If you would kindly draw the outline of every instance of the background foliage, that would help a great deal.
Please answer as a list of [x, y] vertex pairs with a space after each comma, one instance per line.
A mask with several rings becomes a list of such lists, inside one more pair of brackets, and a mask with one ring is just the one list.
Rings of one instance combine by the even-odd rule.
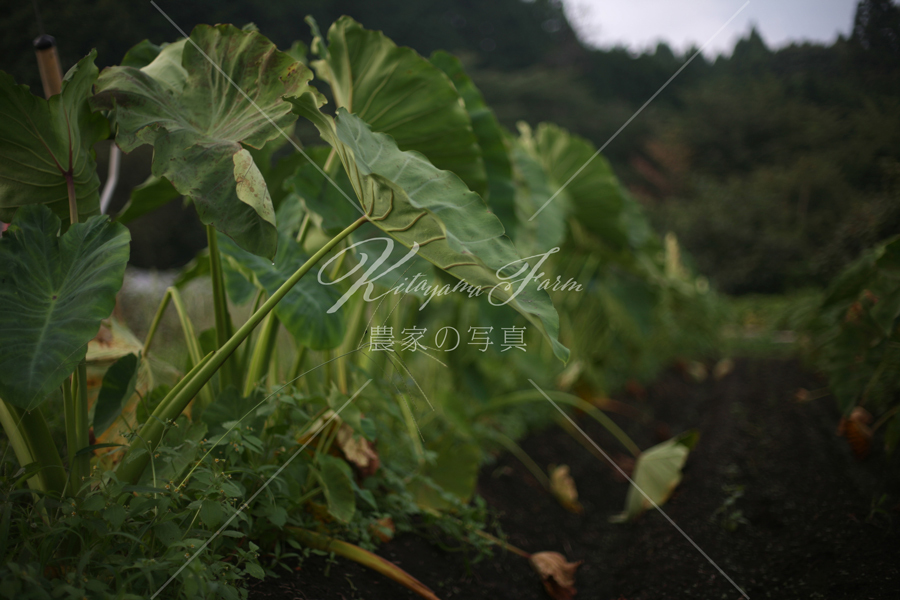
[[[659, 232], [674, 231], [705, 274], [724, 291], [736, 293], [775, 293], [809, 285], [823, 285], [864, 250], [900, 230], [898, 163], [900, 159], [900, 9], [890, 0], [860, 1], [851, 36], [828, 46], [805, 44], [771, 50], [755, 30], [738, 42], [730, 56], [698, 57], [605, 152], [618, 175], [645, 206]], [[302, 18], [310, 13], [321, 23], [331, 23], [344, 13], [427, 56], [438, 48], [458, 54], [502, 124], [514, 130], [517, 121], [552, 121], [601, 145], [693, 52], [678, 56], [665, 43], [639, 55], [622, 48], [595, 49], [580, 43], [558, 2], [506, 0], [484, 3], [457, 0], [361, 2], [357, 0], [265, 3], [251, 6], [234, 0], [204, 1], [160, 5], [188, 32], [196, 23], [254, 22], [282, 49], [296, 39], [311, 40]], [[99, 67], [116, 64], [136, 39], [170, 40], [173, 28], [150, 4], [46, 0], [41, 5], [47, 32], [57, 36], [64, 70], [96, 46]], [[3, 1], [5, 35], [0, 36], [1, 65], [20, 82], [40, 87], [29, 38], [38, 34], [31, 4]], [[195, 249], [196, 229], [189, 224], [159, 233], [172, 241], [154, 262], [147, 250], [161, 247], [145, 233], [136, 235], [133, 264], [162, 267], [186, 263]], [[174, 204], [160, 220], [188, 219]]]

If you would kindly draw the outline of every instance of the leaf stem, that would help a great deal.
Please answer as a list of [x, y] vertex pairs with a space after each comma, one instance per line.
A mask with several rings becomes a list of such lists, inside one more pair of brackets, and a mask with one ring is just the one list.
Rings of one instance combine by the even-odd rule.
[[[213, 225], [206, 225], [209, 253], [211, 282], [212, 286], [216, 328], [216, 347], [220, 349], [233, 334], [233, 326], [230, 314], [228, 310], [223, 271], [217, 240], [217, 233]], [[240, 389], [239, 374], [233, 359], [227, 361], [223, 366], [220, 377], [222, 381], [232, 384]]]
[[64, 174], [66, 182], [70, 217], [70, 226], [78, 222], [79, 217], [72, 173], [69, 171]]
[[25, 411], [0, 399], [0, 422], [21, 466], [37, 462], [41, 467], [35, 476], [28, 480], [29, 487], [35, 491], [51, 492], [60, 497], [66, 486], [65, 469], [47, 425], [39, 408], [34, 408], [30, 411]]
[[[225, 361], [304, 275], [340, 242], [367, 221], [368, 217], [364, 216], [355, 221], [322, 247], [287, 280], [234, 334], [225, 344], [196, 367], [161, 401], [150, 420], [141, 430], [138, 436], [139, 441], [130, 447], [119, 468], [120, 480], [134, 483], [138, 480], [146, 466], [152, 452], [160, 441], [164, 429], [156, 423], [177, 417], [199, 391], [221, 367]], [[133, 453], [140, 447], [148, 451], [135, 457]]]
[[531, 473], [548, 492], [551, 488], [551, 484], [550, 480], [538, 464], [529, 456], [525, 450], [509, 437], [498, 431], [492, 431], [491, 436], [518, 459]]
[[73, 413], [75, 421], [74, 425], [75, 435], [74, 461], [70, 465], [72, 486], [70, 492], [74, 497], [79, 495], [83, 479], [89, 474], [91, 454], [87, 453], [79, 455], [79, 451], [90, 445], [89, 434], [86, 361], [82, 360], [79, 364], [73, 376], [73, 384], [72, 393], [74, 401]]
[[244, 397], [250, 397], [257, 384], [266, 376], [268, 364], [271, 360], [277, 338], [279, 322], [274, 312], [267, 315], [254, 345], [244, 385], [243, 392]]
[[322, 535], [308, 530], [293, 526], [288, 526], [285, 528], [292, 533], [300, 543], [306, 546], [327, 552], [332, 552], [378, 572], [411, 590], [420, 596], [429, 600], [440, 600], [431, 589], [395, 564], [355, 545]]
[[[569, 405], [586, 413], [606, 429], [636, 458], [641, 453], [640, 449], [626, 433], [602, 411], [598, 409], [593, 405], [577, 396], [557, 391], [551, 391], [546, 394], [556, 402]], [[530, 391], [522, 391], [498, 398], [490, 403], [476, 410], [470, 415], [473, 419], [485, 414], [516, 404], [535, 401], [545, 400], [544, 396], [536, 392]]]
[[[142, 356], [148, 356], [149, 349], [164, 313], [170, 301], [174, 305], [185, 340], [191, 365], [197, 365], [203, 358], [202, 350], [198, 339], [178, 288], [174, 287], [168, 287], [163, 297], [152, 322], [146, 339], [143, 348]], [[204, 407], [210, 404], [214, 399], [212, 390], [210, 386], [205, 386], [201, 392]]]

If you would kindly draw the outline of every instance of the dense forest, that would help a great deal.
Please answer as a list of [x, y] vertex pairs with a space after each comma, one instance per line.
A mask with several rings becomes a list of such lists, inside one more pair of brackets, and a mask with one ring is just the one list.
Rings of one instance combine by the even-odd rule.
[[[775, 293], [826, 282], [860, 252], [900, 230], [900, 7], [889, 0], [863, 0], [858, 6], [851, 35], [828, 46], [807, 44], [771, 49], [755, 29], [747, 33], [729, 54], [711, 60], [701, 54], [604, 152], [660, 231], [675, 231], [699, 270], [729, 293]], [[199, 22], [255, 22], [279, 46], [309, 35], [303, 19], [308, 13], [325, 25], [345, 13], [426, 55], [439, 48], [458, 53], [502, 123], [515, 130], [517, 122], [553, 121], [602, 145], [695, 51], [677, 55], [665, 43], [639, 55], [624, 48], [590, 48], [579, 41], [559, 2], [507, 0], [484, 2], [453, 0], [364, 2], [360, 0], [256, 3], [205, 0], [196, 2], [159, 4], [185, 32]], [[0, 38], [1, 68], [36, 89], [40, 86], [31, 40], [43, 29], [57, 38], [64, 70], [95, 46], [100, 67], [118, 62], [128, 48], [145, 38], [158, 42], [174, 39], [176, 31], [150, 3], [40, 1], [43, 23], [39, 23], [31, 3], [3, 1], [5, 32]]]

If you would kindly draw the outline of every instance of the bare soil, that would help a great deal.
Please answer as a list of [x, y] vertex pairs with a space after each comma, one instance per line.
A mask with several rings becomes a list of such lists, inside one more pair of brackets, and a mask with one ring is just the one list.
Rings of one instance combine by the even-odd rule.
[[[663, 436], [695, 427], [701, 438], [688, 460], [681, 485], [663, 510], [750, 598], [893, 599], [900, 596], [900, 456], [885, 457], [877, 436], [868, 459], [859, 462], [835, 431], [839, 415], [831, 396], [800, 404], [794, 397], [798, 388], [821, 389], [826, 383], [793, 360], [739, 360], [731, 373], [720, 380], [690, 381], [675, 369], [664, 374], [644, 392], [621, 398], [648, 417], [642, 420], [616, 419], [644, 449]], [[522, 440], [522, 446], [540, 465], [569, 464], [585, 512], [579, 515], [565, 511], [513, 456], [503, 455], [480, 472], [478, 492], [495, 512], [509, 542], [530, 552], [552, 550], [584, 563], [576, 574], [577, 598], [609, 600], [737, 599], [743, 596], [669, 521], [653, 510], [632, 524], [611, 524], [608, 517], [622, 511], [627, 486], [607, 463], [599, 459], [556, 425]], [[549, 598], [525, 559], [498, 549], [493, 558], [471, 565], [464, 552], [448, 552], [415, 535], [403, 535], [383, 546], [378, 553], [428, 584], [440, 598], [542, 600]], [[403, 587], [342, 558], [327, 571], [325, 558], [312, 558], [296, 574], [260, 582], [251, 589], [250, 599], [383, 600], [418, 598]], [[582, 418], [578, 424], [612, 456], [622, 456], [613, 438], [592, 421]]]

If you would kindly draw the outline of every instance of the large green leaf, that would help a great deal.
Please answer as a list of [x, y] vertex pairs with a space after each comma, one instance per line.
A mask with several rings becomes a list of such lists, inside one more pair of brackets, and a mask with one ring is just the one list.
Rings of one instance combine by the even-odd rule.
[[356, 510], [355, 494], [353, 488], [353, 474], [351, 468], [345, 461], [333, 456], [325, 454], [318, 455], [319, 467], [314, 473], [322, 486], [330, 514], [343, 523], [348, 523], [352, 518]]
[[370, 125], [373, 130], [391, 135], [401, 150], [415, 150], [422, 153], [439, 169], [453, 171], [475, 192], [482, 194], [488, 189], [481, 153], [469, 117], [454, 86], [443, 72], [410, 48], [400, 47], [380, 32], [365, 29], [351, 18], [344, 16], [337, 20], [328, 31], [328, 44], [326, 48], [312, 21], [315, 37], [311, 48], [322, 58], [312, 63], [318, 77], [329, 83], [337, 105], [358, 116]]
[[344, 195], [353, 198], [353, 190], [343, 170], [330, 176], [331, 182], [325, 177], [324, 166], [331, 149], [327, 146], [313, 146], [306, 149], [309, 160], [299, 155], [299, 164], [292, 175], [284, 180], [285, 187], [301, 198], [305, 206], [316, 218], [317, 225], [327, 234], [332, 235], [344, 229], [347, 225], [361, 216], [361, 209]]
[[153, 62], [161, 52], [162, 48], [146, 39], [140, 42], [128, 50], [120, 62], [121, 66], [125, 66], [141, 68]]
[[126, 153], [145, 143], [154, 145], [153, 175], [167, 178], [180, 193], [193, 199], [202, 222], [213, 225], [253, 254], [270, 257], [275, 255], [277, 240], [273, 205], [263, 177], [245, 146], [259, 149], [280, 134], [275, 125], [286, 131], [296, 119], [282, 95], [302, 93], [313, 74], [304, 66], [280, 51], [264, 36], [227, 25], [199, 26], [194, 29], [188, 44], [186, 40], [166, 46], [152, 62], [144, 68], [116, 67], [105, 69], [97, 81], [97, 93], [93, 101], [95, 107], [115, 109], [118, 144]]
[[135, 391], [139, 373], [140, 359], [139, 355], [130, 353], [121, 357], [112, 365], [107, 370], [103, 377], [102, 384], [94, 409], [94, 413], [92, 422], [95, 435], [99, 436], [105, 432], [121, 414], [124, 407]]
[[509, 304], [536, 325], [550, 341], [557, 357], [566, 362], [569, 352], [558, 340], [559, 319], [548, 294], [538, 289], [534, 280], [520, 281], [537, 266], [530, 265], [518, 256], [501, 223], [487, 208], [483, 200], [473, 192], [453, 173], [439, 170], [418, 152], [402, 152], [391, 137], [371, 131], [368, 125], [356, 116], [339, 109], [336, 120], [318, 111], [323, 99], [311, 92], [297, 98], [289, 98], [297, 112], [312, 120], [323, 137], [336, 149], [364, 210], [375, 225], [409, 248], [418, 247], [418, 255], [470, 285], [484, 289], [494, 304]]
[[567, 235], [566, 215], [569, 199], [564, 197], [559, 197], [545, 207], [537, 219], [529, 220], [532, 215], [551, 198], [555, 187], [551, 182], [542, 164], [533, 154], [533, 146], [528, 129], [524, 127], [519, 140], [510, 140], [511, 156], [514, 168], [515, 184], [515, 205], [517, 217], [514, 240], [520, 252], [537, 253], [562, 245]]
[[[330, 314], [326, 311], [336, 304], [340, 296], [334, 287], [318, 283], [317, 278], [327, 281], [325, 274], [315, 273], [301, 279], [274, 308], [275, 314], [298, 344], [317, 350], [331, 349], [337, 347], [343, 339], [346, 328], [344, 312], [340, 310]], [[220, 249], [230, 264], [248, 280], [271, 295], [309, 258], [294, 240], [283, 234], [279, 237], [278, 249], [274, 263], [244, 251], [225, 238], [219, 242]]]
[[30, 409], [38, 405], [65, 380], [85, 356], [89, 342], [98, 332], [101, 320], [109, 316], [114, 306], [116, 294], [121, 287], [129, 252], [130, 233], [123, 225], [110, 223], [106, 216], [94, 216], [86, 222], [72, 225], [65, 234], [58, 238], [61, 222], [46, 206], [20, 207], [10, 228], [0, 240], [0, 397], [19, 407]]
[[64, 76], [61, 93], [46, 100], [32, 94], [26, 85], [17, 85], [9, 74], [0, 71], [0, 194], [0, 218], [9, 221], [16, 208], [27, 205], [48, 204], [62, 219], [69, 219], [67, 177], [71, 177], [81, 219], [99, 213], [99, 181], [92, 144], [109, 136], [107, 121], [102, 115], [92, 113], [88, 104], [92, 85], [97, 78], [98, 68], [93, 64], [97, 52], [93, 51], [81, 60]]
[[[629, 239], [622, 223], [623, 206], [626, 201], [625, 193], [607, 161], [601, 154], [592, 159], [596, 151], [591, 143], [552, 124], [542, 123], [538, 127], [534, 137], [535, 149], [542, 163], [554, 182], [554, 192], [571, 180], [560, 195], [569, 198], [572, 215], [586, 230], [597, 235], [612, 248], [617, 249], [625, 247]], [[541, 219], [543, 211], [534, 220]], [[558, 196], [553, 202], [560, 201]]]
[[[354, 249], [359, 264], [370, 265], [365, 272], [367, 280], [375, 281], [384, 288], [395, 288], [386, 301], [393, 306], [403, 295], [413, 296], [423, 300], [427, 297], [427, 290], [417, 285], [411, 287], [410, 282], [418, 275], [417, 282], [425, 280], [430, 284], [439, 284], [434, 266], [417, 255], [406, 261], [410, 249], [400, 244], [394, 244], [393, 248], [389, 248], [383, 231], [371, 223], [365, 223], [351, 235], [352, 243], [357, 244]], [[388, 249], [391, 250], [385, 259], [378, 267], [374, 266]], [[399, 269], [393, 267], [405, 260]], [[399, 292], [395, 291], [398, 287], [403, 289]]]
[[[451, 509], [455, 507], [443, 497], [441, 492], [455, 496], [463, 505], [469, 502], [475, 490], [482, 453], [478, 445], [470, 439], [459, 438], [448, 434], [443, 436], [434, 444], [428, 448], [436, 454], [435, 462], [428, 465], [423, 474], [427, 479], [415, 479], [409, 488], [419, 506], [439, 510]], [[436, 489], [432, 483], [437, 485], [440, 489]]]
[[465, 72], [459, 59], [441, 50], [432, 54], [430, 61], [444, 72], [451, 80], [464, 101], [465, 107], [470, 117], [474, 133], [481, 148], [488, 184], [488, 192], [485, 199], [492, 210], [505, 226], [507, 232], [511, 232], [516, 222], [515, 205], [515, 192], [512, 176], [512, 165], [506, 143], [504, 142], [505, 132], [493, 112], [486, 103], [481, 93], [470, 78]]

